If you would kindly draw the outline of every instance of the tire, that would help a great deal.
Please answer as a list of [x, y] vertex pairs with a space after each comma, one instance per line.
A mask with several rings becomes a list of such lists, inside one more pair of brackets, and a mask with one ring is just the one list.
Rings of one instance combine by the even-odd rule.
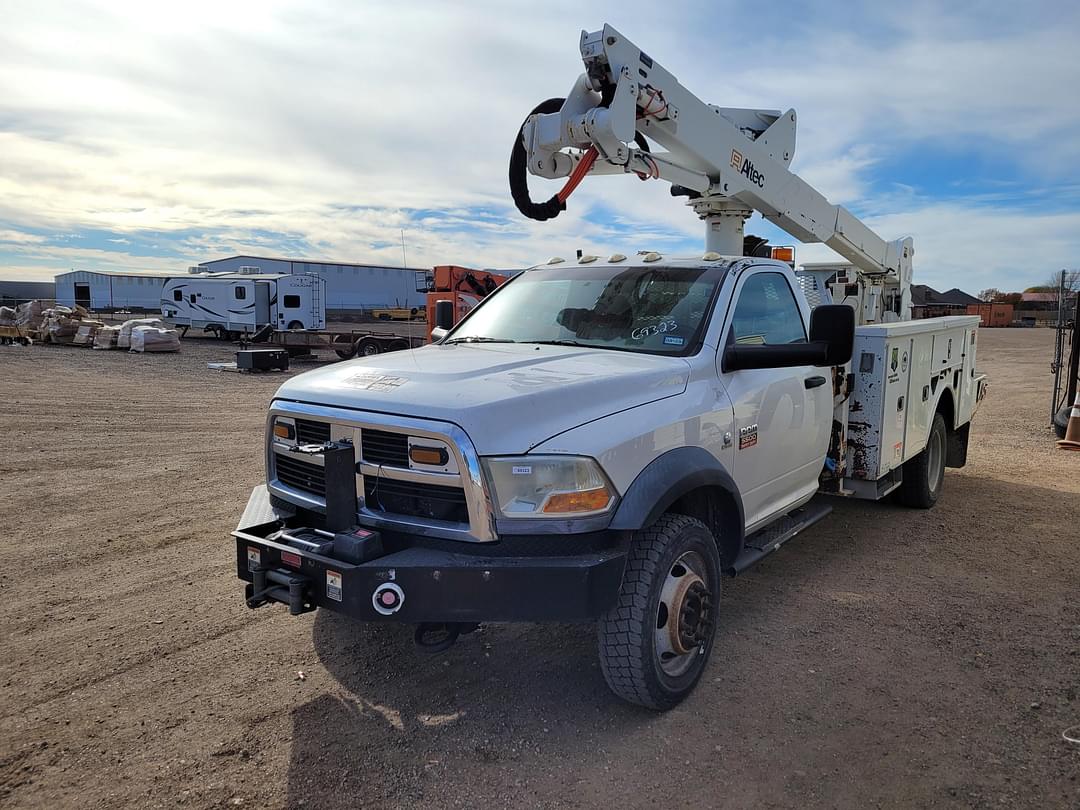
[[936, 413], [932, 422], [926, 448], [915, 457], [904, 464], [902, 482], [898, 490], [898, 498], [901, 503], [909, 507], [927, 509], [932, 507], [939, 499], [943, 488], [945, 467], [947, 434], [944, 420], [940, 413]]
[[1054, 432], [1058, 440], [1063, 440], [1066, 436], [1068, 421], [1072, 409], [1072, 405], [1066, 405], [1056, 413], [1053, 421], [1054, 425]]
[[[705, 669], [714, 641], [719, 606], [721, 567], [716, 541], [709, 529], [698, 519], [667, 513], [649, 528], [634, 533], [616, 605], [598, 622], [598, 643], [601, 668], [610, 690], [623, 700], [656, 710], [668, 710], [683, 700], [693, 689]], [[687, 635], [678, 632], [680, 614], [686, 621]], [[683, 610], [667, 608], [678, 604], [683, 606]]]
[[403, 339], [391, 341], [387, 347], [386, 351], [395, 351], [406, 350], [410, 348], [408, 341]]
[[305, 328], [302, 322], [294, 320], [288, 323], [287, 330], [301, 330]]
[[335, 353], [340, 359], [345, 360], [351, 359], [356, 356], [357, 349], [355, 345], [350, 344], [346, 349], [335, 349]]
[[367, 357], [377, 355], [382, 351], [382, 347], [379, 341], [371, 338], [362, 338], [356, 342], [356, 355], [362, 357]]

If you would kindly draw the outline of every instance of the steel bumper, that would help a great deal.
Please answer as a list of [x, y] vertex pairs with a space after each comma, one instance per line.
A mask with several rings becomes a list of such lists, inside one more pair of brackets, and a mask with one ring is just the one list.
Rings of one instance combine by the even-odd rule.
[[[419, 546], [400, 549], [360, 564], [353, 564], [268, 539], [282, 516], [269, 510], [264, 487], [256, 488], [240, 526], [234, 532], [238, 578], [247, 581], [247, 602], [252, 608], [276, 601], [288, 605], [294, 615], [321, 607], [362, 620], [407, 622], [568, 621], [594, 619], [614, 605], [625, 565], [625, 549], [621, 546], [560, 556], [508, 555], [503, 548], [469, 549], [469, 553]], [[378, 602], [378, 595], [391, 583], [402, 597], [391, 613]], [[551, 537], [539, 538], [545, 551], [552, 549]], [[526, 547], [518, 537], [514, 550]]]

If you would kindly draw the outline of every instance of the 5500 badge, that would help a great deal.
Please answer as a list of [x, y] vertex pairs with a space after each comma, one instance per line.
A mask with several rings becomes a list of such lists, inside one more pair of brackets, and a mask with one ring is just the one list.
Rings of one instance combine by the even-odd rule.
[[758, 440], [758, 426], [756, 423], [739, 428], [739, 449], [742, 450], [756, 445]]

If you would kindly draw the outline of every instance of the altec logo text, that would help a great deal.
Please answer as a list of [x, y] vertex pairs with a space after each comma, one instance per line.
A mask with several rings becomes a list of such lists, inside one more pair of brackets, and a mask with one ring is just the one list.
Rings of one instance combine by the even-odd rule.
[[731, 157], [731, 166], [746, 177], [752, 183], [756, 185], [760, 188], [764, 188], [765, 176], [755, 168], [753, 164], [748, 158], [744, 158], [738, 150], [733, 149]]

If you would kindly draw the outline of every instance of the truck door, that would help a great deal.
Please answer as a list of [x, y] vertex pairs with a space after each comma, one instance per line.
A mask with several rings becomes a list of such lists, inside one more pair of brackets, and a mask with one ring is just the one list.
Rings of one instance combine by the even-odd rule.
[[[722, 371], [722, 346], [718, 358], [721, 377], [735, 410], [735, 446], [734, 477], [742, 494], [748, 530], [814, 492], [828, 446], [832, 420], [831, 386], [827, 382], [828, 370], [810, 366]], [[805, 315], [786, 275], [778, 270], [752, 269], [738, 280], [723, 342], [774, 345], [807, 341]]]
[[256, 281], [254, 285], [254, 295], [255, 327], [258, 328], [272, 322], [270, 309], [271, 285], [270, 281]]

